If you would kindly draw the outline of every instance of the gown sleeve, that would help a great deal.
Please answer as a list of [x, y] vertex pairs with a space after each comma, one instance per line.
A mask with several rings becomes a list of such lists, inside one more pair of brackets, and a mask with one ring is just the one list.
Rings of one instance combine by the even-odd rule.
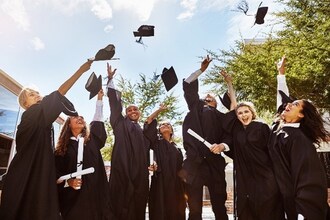
[[151, 145], [151, 149], [155, 149], [154, 148], [158, 139], [157, 122], [158, 121], [154, 119], [150, 124], [145, 123], [144, 126], [143, 132], [146, 138], [150, 141]]
[[122, 118], [123, 120], [122, 111], [123, 107], [122, 109], [121, 99], [120, 97], [121, 93], [115, 89], [109, 88], [108, 91], [107, 96], [108, 94], [110, 109], [111, 112], [110, 117], [110, 123], [113, 128], [115, 128], [118, 123]]
[[292, 178], [295, 187], [295, 199], [296, 209], [298, 214], [302, 214], [305, 218], [310, 219], [316, 219], [317, 213], [321, 213], [325, 209], [324, 204], [325, 206], [327, 200], [326, 183], [324, 173], [317, 155], [315, 147], [310, 140], [305, 137], [301, 136], [302, 137], [295, 137], [292, 141], [291, 146], [292, 144], [290, 155]]

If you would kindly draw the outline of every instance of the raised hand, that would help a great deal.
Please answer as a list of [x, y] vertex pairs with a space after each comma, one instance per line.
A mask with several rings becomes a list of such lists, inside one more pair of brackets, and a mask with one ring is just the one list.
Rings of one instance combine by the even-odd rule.
[[203, 72], [208, 68], [209, 64], [209, 63], [213, 60], [209, 58], [209, 55], [207, 55], [207, 57], [202, 61], [200, 70]]
[[108, 62], [107, 64], [107, 68], [108, 78], [109, 80], [113, 79], [113, 78], [115, 74], [117, 69], [114, 69], [112, 72], [111, 64], [110, 66]]
[[280, 75], [284, 75], [285, 74], [285, 70], [286, 58], [284, 54], [282, 58], [283, 59], [281, 59], [276, 63], [278, 72]]
[[220, 72], [220, 73], [224, 78], [224, 79], [227, 83], [231, 83], [232, 82], [232, 78], [230, 74], [228, 74], [223, 68]]

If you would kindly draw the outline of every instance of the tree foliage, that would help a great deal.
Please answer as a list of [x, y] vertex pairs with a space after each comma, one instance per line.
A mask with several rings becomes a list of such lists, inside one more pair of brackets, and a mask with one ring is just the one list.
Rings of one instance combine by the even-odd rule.
[[245, 44], [243, 39], [235, 42], [235, 44], [230, 50], [208, 51], [214, 59], [220, 62], [220, 65], [214, 66], [208, 73], [203, 81], [206, 84], [219, 83], [224, 86], [215, 88], [223, 93], [226, 87], [225, 83], [219, 75], [219, 69], [224, 68], [229, 72], [233, 73], [233, 81], [238, 97], [238, 101], [246, 100], [254, 102], [259, 111], [264, 112], [270, 111], [275, 113], [276, 99], [276, 78], [277, 72], [275, 63], [285, 54], [287, 58], [286, 73], [290, 93], [293, 97], [300, 98], [311, 99], [321, 110], [330, 111], [330, 48], [329, 44], [330, 40], [330, 2], [318, 0], [314, 1], [304, 0], [300, 1], [286, 0], [278, 0], [286, 6], [284, 10], [276, 14], [278, 19], [277, 22], [282, 24], [283, 28], [279, 31], [269, 33], [262, 44]]

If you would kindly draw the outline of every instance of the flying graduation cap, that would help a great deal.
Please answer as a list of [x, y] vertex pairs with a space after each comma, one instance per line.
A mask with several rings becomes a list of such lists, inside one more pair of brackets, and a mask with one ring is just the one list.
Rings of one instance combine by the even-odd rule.
[[135, 41], [138, 43], [139, 43], [143, 44], [142, 39], [142, 37], [147, 37], [154, 36], [154, 27], [156, 26], [148, 25], [141, 25], [138, 29], [137, 31], [133, 31], [134, 37], [139, 37], [139, 39]]
[[[258, 7], [257, 12], [255, 15], [255, 20], [254, 25], [257, 24], [261, 25], [262, 24], [264, 23], [264, 19], [268, 11], [268, 7], [261, 7], [262, 2], [261, 2]], [[249, 6], [246, 0], [242, 0], [238, 5], [237, 8], [238, 10], [243, 12], [245, 15], [250, 16], [254, 16], [247, 14], [248, 10], [249, 10]]]
[[89, 92], [90, 92], [89, 99], [91, 99], [98, 94], [102, 87], [102, 79], [101, 74], [98, 78], [94, 72], [93, 72], [88, 79], [85, 85], [86, 90]]
[[172, 65], [168, 70], [166, 67], [163, 70], [161, 75], [157, 75], [155, 73], [153, 79], [156, 80], [157, 80], [159, 76], [161, 76], [161, 78], [165, 87], [167, 91], [171, 90], [178, 82], [178, 79], [174, 69]]
[[111, 60], [120, 59], [118, 58], [113, 58], [113, 57], [115, 53], [115, 46], [112, 44], [107, 45], [105, 48], [99, 50], [96, 54], [94, 58], [90, 58], [89, 60], [97, 61], [104, 60]]

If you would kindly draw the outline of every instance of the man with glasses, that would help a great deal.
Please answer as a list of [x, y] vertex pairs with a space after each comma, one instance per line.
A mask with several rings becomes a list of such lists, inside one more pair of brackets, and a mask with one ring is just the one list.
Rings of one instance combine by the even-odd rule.
[[[220, 153], [229, 150], [225, 140], [225, 133], [222, 126], [225, 115], [216, 109], [217, 103], [214, 96], [207, 94], [205, 98], [201, 100], [198, 94], [198, 76], [206, 70], [211, 60], [208, 55], [201, 64], [201, 68], [189, 76], [183, 83], [184, 96], [188, 106], [189, 110], [183, 122], [183, 137], [184, 147], [186, 151], [186, 155], [180, 175], [187, 184], [187, 189], [189, 212], [189, 220], [202, 220], [203, 190], [204, 185], [208, 187], [213, 211], [217, 220], [228, 220], [226, 212], [225, 202], [227, 198], [225, 175], [225, 161]], [[201, 136], [207, 141], [213, 145], [209, 148], [202, 143], [186, 132], [190, 128]]]

